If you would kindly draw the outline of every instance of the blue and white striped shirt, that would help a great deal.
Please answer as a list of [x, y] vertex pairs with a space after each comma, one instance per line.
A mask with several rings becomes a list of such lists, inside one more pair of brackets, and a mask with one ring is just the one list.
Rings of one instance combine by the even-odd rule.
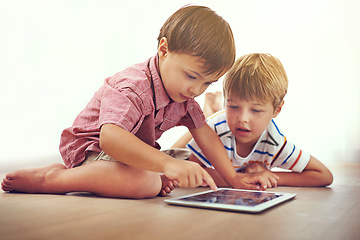
[[[303, 151], [287, 140], [283, 133], [278, 127], [272, 119], [265, 131], [264, 131], [255, 145], [251, 153], [246, 157], [239, 156], [236, 151], [236, 141], [234, 136], [231, 132], [226, 122], [226, 115], [224, 109], [208, 118], [207, 123], [219, 136], [231, 160], [236, 171], [241, 171], [248, 163], [258, 163], [269, 169], [276, 167], [290, 170], [301, 173], [308, 163], [311, 155]], [[187, 148], [207, 167], [212, 168], [212, 166], [208, 159], [207, 159], [193, 139], [187, 144]]]

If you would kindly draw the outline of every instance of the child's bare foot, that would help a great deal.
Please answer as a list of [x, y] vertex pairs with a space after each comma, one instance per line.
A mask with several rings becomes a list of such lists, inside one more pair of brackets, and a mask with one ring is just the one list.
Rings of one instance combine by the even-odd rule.
[[169, 194], [170, 194], [171, 191], [177, 187], [177, 183], [176, 180], [172, 180], [168, 179], [165, 175], [161, 175], [162, 184], [162, 188], [159, 194], [157, 195], [161, 196], [165, 196]]
[[221, 110], [223, 107], [222, 97], [222, 93], [219, 91], [213, 93], [211, 92], [205, 94], [205, 99], [203, 111], [206, 118], [210, 116], [216, 112]]
[[65, 169], [65, 166], [59, 163], [48, 166], [40, 168], [18, 170], [11, 173], [6, 174], [6, 176], [3, 180], [1, 186], [4, 191], [14, 192], [37, 193], [58, 193], [54, 190], [56, 189], [52, 189], [47, 185], [50, 175], [56, 171]]

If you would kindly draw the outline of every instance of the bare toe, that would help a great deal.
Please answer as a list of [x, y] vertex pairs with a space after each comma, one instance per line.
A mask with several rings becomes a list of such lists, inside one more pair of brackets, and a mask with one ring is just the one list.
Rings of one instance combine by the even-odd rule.
[[168, 187], [170, 191], [174, 189], [175, 187], [172, 182], [173, 181], [170, 181], [167, 186], [167, 189]]
[[11, 190], [10, 185], [10, 180], [6, 178], [4, 178], [2, 184], [1, 182], [1, 187], [3, 191], [9, 191]]
[[159, 194], [159, 196], [163, 197], [167, 196], [167, 193], [163, 190], [161, 190]]
[[165, 196], [171, 193], [172, 190], [175, 189], [176, 185], [176, 181], [175, 180], [171, 180], [169, 179], [164, 175], [161, 176], [162, 182], [162, 188], [159, 194], [159, 196]]

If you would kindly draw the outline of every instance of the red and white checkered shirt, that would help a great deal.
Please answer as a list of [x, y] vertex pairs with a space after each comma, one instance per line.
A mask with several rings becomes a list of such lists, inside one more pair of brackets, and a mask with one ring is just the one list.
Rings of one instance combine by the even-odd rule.
[[205, 118], [199, 105], [193, 98], [183, 103], [178, 103], [171, 100], [164, 89], [159, 73], [158, 56], [156, 55], [145, 62], [134, 65], [116, 74], [112, 77], [106, 79], [102, 87], [95, 93], [93, 97], [87, 105], [80, 113], [75, 120], [72, 127], [66, 129], [62, 132], [60, 144], [60, 152], [62, 156], [66, 167], [71, 168], [81, 163], [85, 159], [87, 151], [101, 152], [99, 145], [99, 139], [100, 129], [103, 124], [114, 124], [132, 133], [144, 142], [156, 148], [161, 149], [156, 141], [161, 136], [163, 132], [175, 126], [183, 125], [189, 128], [196, 128], [201, 127], [205, 122]]

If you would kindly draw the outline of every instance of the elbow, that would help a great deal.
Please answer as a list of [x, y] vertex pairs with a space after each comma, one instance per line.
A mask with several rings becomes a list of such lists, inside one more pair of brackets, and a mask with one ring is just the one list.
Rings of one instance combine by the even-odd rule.
[[323, 183], [320, 185], [324, 187], [331, 185], [333, 182], [333, 177], [332, 173], [328, 170], [324, 175], [323, 179]]
[[331, 172], [329, 173], [330, 177], [329, 175], [328, 181], [326, 185], [327, 186], [331, 185], [333, 182], [333, 176]]

